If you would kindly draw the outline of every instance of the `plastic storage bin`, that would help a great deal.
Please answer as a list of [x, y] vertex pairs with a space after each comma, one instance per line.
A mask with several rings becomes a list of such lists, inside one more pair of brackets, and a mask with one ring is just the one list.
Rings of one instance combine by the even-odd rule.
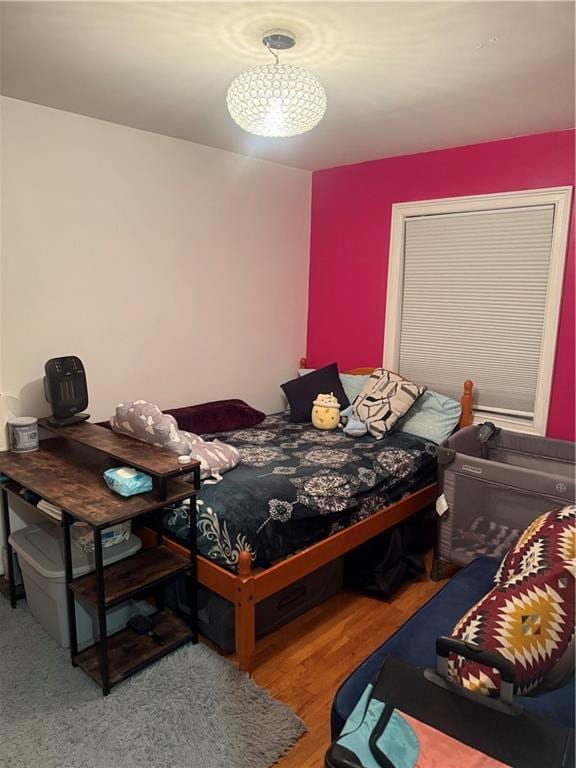
[[[36, 619], [61, 647], [69, 648], [64, 557], [63, 530], [47, 522], [43, 525], [26, 527], [11, 534], [10, 541], [17, 555], [23, 579], [27, 602], [31, 612]], [[98, 640], [97, 612], [76, 601], [77, 636], [79, 649], [92, 645]], [[103, 550], [104, 565], [108, 565], [137, 553], [141, 547], [141, 540], [131, 534], [127, 541]], [[129, 619], [135, 612], [134, 603], [127, 601], [107, 611], [108, 635], [112, 634], [125, 627]], [[94, 557], [72, 541], [72, 556], [74, 577], [80, 577], [94, 570]]]

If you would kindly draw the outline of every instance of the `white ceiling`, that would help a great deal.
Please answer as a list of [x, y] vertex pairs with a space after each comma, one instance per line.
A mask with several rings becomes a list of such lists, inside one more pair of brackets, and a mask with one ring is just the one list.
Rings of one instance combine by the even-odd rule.
[[[334, 3], [56, 2], [2, 2], [1, 55], [1, 89], [5, 95], [294, 166], [313, 169], [506, 137], [568, 128], [574, 126], [574, 4], [570, 2], [344, 2]], [[290, 139], [266, 139], [250, 136], [233, 123], [226, 110], [225, 93], [232, 78], [245, 69], [272, 60], [259, 41], [263, 30], [285, 27], [297, 34], [298, 45], [282, 56], [282, 61], [307, 67], [319, 77], [328, 92], [328, 110], [322, 123], [309, 133]]]

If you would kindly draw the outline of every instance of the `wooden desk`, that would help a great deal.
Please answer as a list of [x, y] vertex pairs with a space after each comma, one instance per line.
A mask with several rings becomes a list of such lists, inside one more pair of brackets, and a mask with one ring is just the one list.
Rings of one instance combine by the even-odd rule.
[[[62, 509], [71, 664], [80, 666], [100, 685], [105, 696], [112, 686], [188, 641], [197, 642], [196, 567], [196, 526], [194, 497], [199, 485], [199, 462], [181, 466], [174, 454], [85, 422], [57, 430], [41, 420], [40, 425], [61, 436], [41, 441], [39, 450], [27, 453], [0, 452], [0, 471], [10, 479]], [[156, 526], [157, 546], [104, 568], [102, 553], [102, 530], [145, 514], [152, 517], [166, 505], [190, 499], [190, 558], [179, 555], [163, 547], [161, 525]], [[106, 628], [106, 610], [124, 600], [163, 585], [167, 580], [187, 573], [190, 617], [187, 623], [164, 607], [162, 599], [158, 598], [159, 616], [154, 632], [170, 634], [170, 638], [160, 647], [148, 636], [139, 636], [128, 628], [108, 639]], [[154, 491], [125, 498], [108, 489], [102, 477], [104, 470], [120, 464], [137, 468], [153, 477]], [[70, 526], [77, 521], [91, 525], [94, 539], [95, 572], [78, 579], [73, 578]], [[77, 599], [95, 607], [98, 613], [99, 643], [78, 653], [76, 631], [75, 594]], [[12, 548], [9, 542], [10, 524], [8, 509], [8, 488], [1, 486], [11, 604], [16, 605]], [[194, 485], [184, 482], [180, 476], [193, 473]]]

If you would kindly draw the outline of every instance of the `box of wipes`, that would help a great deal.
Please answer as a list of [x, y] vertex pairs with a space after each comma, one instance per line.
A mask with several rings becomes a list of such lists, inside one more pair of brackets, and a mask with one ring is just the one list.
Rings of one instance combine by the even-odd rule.
[[150, 476], [131, 467], [118, 467], [109, 469], [104, 472], [104, 479], [108, 487], [115, 492], [125, 497], [147, 492], [151, 491], [153, 486], [152, 479]]

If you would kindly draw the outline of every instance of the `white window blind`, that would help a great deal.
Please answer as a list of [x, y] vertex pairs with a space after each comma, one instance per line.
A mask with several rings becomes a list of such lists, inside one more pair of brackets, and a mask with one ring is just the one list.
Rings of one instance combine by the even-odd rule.
[[532, 206], [461, 213], [417, 216], [405, 220], [403, 271], [398, 366], [399, 373], [409, 379], [456, 398], [460, 396], [464, 379], [471, 378], [475, 386], [475, 405], [478, 410], [506, 414], [530, 421], [534, 415], [544, 330], [555, 211], [555, 205]]

